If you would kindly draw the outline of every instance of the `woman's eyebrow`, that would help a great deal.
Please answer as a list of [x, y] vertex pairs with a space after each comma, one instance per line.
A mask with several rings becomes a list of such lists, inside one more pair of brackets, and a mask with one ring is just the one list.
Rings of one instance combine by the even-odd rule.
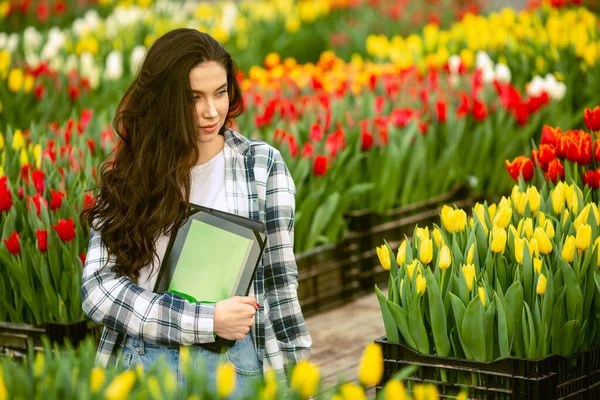
[[[215, 90], [215, 92], [217, 92], [227, 88], [229, 84], [225, 83], [220, 86], [220, 87]], [[192, 92], [195, 93], [203, 94], [203, 92], [199, 90], [193, 89], [192, 88]]]

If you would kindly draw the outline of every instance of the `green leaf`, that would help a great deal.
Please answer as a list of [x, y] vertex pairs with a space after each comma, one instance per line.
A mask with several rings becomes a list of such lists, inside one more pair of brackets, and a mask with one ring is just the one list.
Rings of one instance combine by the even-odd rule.
[[375, 286], [375, 290], [380, 306], [384, 323], [387, 339], [389, 342], [399, 343], [399, 339], [398, 329], [390, 311], [387, 304], [387, 300], [384, 295], [380, 290], [376, 284]]
[[427, 287], [426, 291], [428, 295], [432, 334], [436, 350], [436, 354], [440, 356], [447, 356], [450, 351], [450, 342], [448, 336], [446, 312], [436, 280], [432, 273], [430, 268], [425, 268], [425, 275], [427, 283]]
[[408, 321], [408, 312], [398, 305], [387, 300], [387, 305], [390, 312], [394, 320], [396, 325], [405, 341], [406, 341], [407, 345], [417, 350], [418, 350], [417, 346], [410, 332]]
[[567, 320], [573, 320], [578, 319], [582, 315], [583, 301], [583, 296], [580, 285], [578, 284], [576, 276], [570, 264], [561, 258], [559, 261], [566, 289], [567, 313]]
[[514, 282], [507, 291], [505, 298], [513, 318], [514, 334], [513, 347], [515, 350], [515, 355], [518, 357], [525, 357], [524, 343], [522, 333], [522, 312], [524, 300], [522, 284], [518, 282]]
[[510, 356], [511, 352], [511, 345], [512, 339], [509, 333], [508, 322], [503, 301], [499, 297], [497, 293], [494, 293], [494, 299], [497, 306], [498, 316], [497, 320], [498, 342], [500, 353], [500, 358], [505, 358]]
[[561, 354], [561, 343], [563, 339], [561, 336], [561, 329], [566, 321], [566, 316], [565, 295], [566, 287], [563, 287], [560, 293], [554, 306], [552, 319], [551, 336], [551, 350], [552, 354]]
[[560, 331], [560, 335], [562, 339], [561, 350], [560, 355], [565, 357], [571, 355], [577, 339], [580, 333], [581, 321], [577, 320], [570, 320], [565, 323], [562, 327]]
[[522, 314], [522, 324], [523, 334], [525, 345], [525, 349], [527, 358], [535, 358], [537, 346], [536, 336], [534, 322], [528, 304], [524, 302], [524, 308]]
[[421, 295], [417, 291], [413, 296], [408, 314], [408, 321], [411, 334], [413, 337], [419, 351], [424, 354], [430, 354], [430, 351], [428, 335], [423, 320], [423, 315], [421, 311]]
[[485, 311], [479, 297], [475, 297], [470, 302], [467, 307], [461, 326], [463, 341], [465, 345], [469, 348], [475, 360], [482, 361], [486, 361], [486, 329], [487, 325], [485, 315]]

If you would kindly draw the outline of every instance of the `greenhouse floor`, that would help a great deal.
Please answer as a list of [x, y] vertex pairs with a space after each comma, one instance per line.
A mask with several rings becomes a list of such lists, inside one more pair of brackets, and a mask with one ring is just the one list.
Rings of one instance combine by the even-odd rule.
[[[325, 387], [330, 387], [335, 385], [340, 377], [357, 383], [358, 367], [365, 345], [372, 342], [377, 338], [385, 334], [381, 313], [375, 293], [361, 297], [341, 307], [307, 318], [306, 322], [313, 340], [313, 344], [311, 361], [320, 366], [321, 376]], [[375, 389], [373, 386], [368, 392], [369, 398], [375, 398]]]

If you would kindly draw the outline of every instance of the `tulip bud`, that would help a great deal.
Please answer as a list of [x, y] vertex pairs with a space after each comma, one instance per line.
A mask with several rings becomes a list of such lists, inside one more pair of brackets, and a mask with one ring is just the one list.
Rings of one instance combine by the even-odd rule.
[[472, 289], [474, 279], [476, 278], [475, 267], [473, 264], [466, 264], [468, 265], [463, 265], [462, 268], [463, 275], [467, 284], [469, 291], [473, 290]]
[[90, 391], [93, 393], [98, 392], [104, 383], [105, 381], [105, 372], [103, 368], [93, 368], [91, 372], [90, 383]]
[[390, 400], [407, 399], [407, 396], [405, 388], [402, 382], [392, 379], [388, 381], [385, 387], [385, 395], [384, 400]]
[[443, 245], [440, 250], [438, 257], [438, 267], [442, 270], [444, 270], [450, 267], [452, 263], [452, 258], [450, 250], [448, 246], [444, 245]]
[[533, 261], [533, 267], [535, 272], [540, 273], [541, 273], [541, 270], [543, 262], [540, 258], [534, 258]]
[[475, 246], [475, 243], [473, 243], [468, 251], [466, 260], [467, 262], [467, 264], [472, 264], [473, 262]]
[[425, 265], [429, 264], [432, 260], [433, 256], [433, 243], [431, 239], [425, 239], [420, 243], [419, 250], [419, 258], [421, 262]]
[[377, 254], [380, 262], [382, 266], [385, 270], [390, 270], [391, 263], [389, 250], [388, 249], [386, 245], [382, 245], [382, 246], [376, 248]]
[[551, 197], [552, 201], [553, 209], [556, 215], [560, 215], [562, 211], [564, 204], [564, 198], [562, 182], [560, 182], [551, 193]]
[[290, 384], [291, 390], [299, 394], [301, 398], [305, 398], [306, 399], [315, 396], [317, 391], [320, 374], [319, 367], [307, 360], [300, 360], [295, 366], [292, 373]]
[[484, 206], [480, 203], [476, 203], [474, 207], [474, 211], [477, 216], [478, 217], [480, 222], [485, 226], [485, 210]]
[[136, 375], [134, 371], [129, 370], [124, 372], [123, 372], [113, 379], [112, 381], [106, 389], [104, 393], [107, 400], [128, 398], [129, 395], [134, 385], [136, 379]]
[[580, 226], [577, 230], [576, 239], [576, 247], [581, 250], [587, 250], [590, 244], [591, 238], [591, 227], [588, 223]]
[[579, 208], [579, 204], [578, 193], [582, 194], [580, 190], [576, 185], [565, 185], [565, 189], [567, 205], [570, 210], [573, 214], [578, 214]]
[[462, 232], [465, 230], [467, 222], [467, 216], [465, 211], [463, 210], [456, 210], [456, 227], [458, 232]]
[[525, 218], [527, 219], [519, 221], [518, 229], [520, 236], [521, 236], [525, 235], [530, 240], [533, 235], [533, 222], [531, 218]]
[[545, 226], [546, 220], [546, 216], [544, 212], [539, 212], [538, 215], [537, 225], [541, 227]]
[[217, 391], [220, 398], [224, 398], [230, 396], [233, 392], [235, 388], [236, 384], [236, 373], [232, 365], [227, 363], [224, 363], [217, 366], [216, 375], [217, 387]]
[[434, 228], [432, 236], [433, 236], [436, 246], [439, 250], [440, 246], [441, 246], [445, 244], [443, 237], [439, 229], [437, 227], [435, 228]]
[[523, 263], [523, 259], [524, 247], [525, 239], [517, 237], [515, 237], [514, 245], [515, 249], [515, 258], [517, 262], [517, 263], [521, 264]]
[[490, 220], [491, 221], [493, 221], [497, 210], [497, 206], [495, 203], [489, 206], [488, 207], [488, 212]]
[[425, 293], [426, 287], [426, 280], [422, 275], [420, 272], [417, 276], [416, 281], [416, 286], [417, 292], [421, 295], [423, 295]]
[[555, 232], [554, 227], [551, 220], [547, 220], [545, 226], [545, 232], [549, 239], [553, 239], [555, 236]]
[[405, 263], [406, 255], [407, 240], [405, 238], [401, 244], [398, 250], [397, 256], [396, 259], [398, 266], [400, 267]]
[[531, 256], [539, 256], [540, 252], [539, 250], [539, 246], [537, 241], [535, 238], [528, 241], [527, 242], [527, 243], [529, 250]]
[[383, 375], [383, 366], [384, 362], [383, 357], [382, 350], [379, 344], [374, 343], [370, 343], [365, 348], [359, 367], [359, 379], [362, 384], [366, 386], [371, 386], [376, 385], [380, 382]]
[[576, 241], [575, 237], [574, 237], [570, 235], [565, 239], [565, 243], [562, 250], [562, 254], [561, 255], [563, 259], [569, 263], [573, 261], [575, 253], [575, 245]]
[[528, 200], [527, 195], [524, 193], [520, 193], [516, 204], [517, 210], [520, 216], [523, 216], [525, 212], [526, 204], [527, 206]]
[[430, 239], [430, 236], [428, 227], [422, 228], [418, 228], [417, 226], [415, 234], [419, 238], [421, 242], [422, 241], [426, 239]]
[[456, 226], [456, 213], [454, 209], [446, 205], [442, 206], [441, 214], [442, 224], [444, 227], [444, 229], [450, 233], [453, 233], [457, 231]]
[[411, 282], [412, 284], [413, 274], [414, 276], [414, 271], [417, 265], [418, 261], [418, 260], [414, 259], [411, 263], [407, 265], [406, 270], [408, 275]]
[[26, 149], [24, 148], [22, 148], [20, 154], [20, 165], [23, 166], [29, 164], [28, 154]]
[[485, 306], [486, 302], [485, 291], [483, 287], [479, 287], [478, 290], [478, 295], [480, 299], [483, 306]]
[[593, 203], [588, 203], [581, 211], [574, 221], [573, 224], [576, 230], [578, 230], [580, 226], [587, 223], [588, 222], [589, 212]]
[[526, 194], [528, 199], [529, 206], [532, 213], [536, 213], [539, 208], [541, 201], [541, 196], [536, 187], [534, 186], [530, 186], [527, 190]]
[[546, 276], [545, 278], [544, 274], [540, 274], [539, 278], [538, 276], [538, 281], [536, 289], [536, 293], [541, 296], [542, 295], [545, 293], [547, 281]]
[[534, 233], [534, 237], [537, 242], [539, 248], [539, 252], [542, 254], [550, 254], [552, 250], [553, 246], [546, 233], [541, 227], [537, 227]]
[[511, 220], [512, 216], [512, 209], [510, 205], [506, 205], [508, 206], [500, 206], [495, 216], [492, 224], [501, 228], [506, 228], [509, 224]]
[[492, 232], [492, 236], [491, 251], [495, 253], [504, 253], [506, 245], [507, 239], [507, 234], [505, 229], [494, 226]]

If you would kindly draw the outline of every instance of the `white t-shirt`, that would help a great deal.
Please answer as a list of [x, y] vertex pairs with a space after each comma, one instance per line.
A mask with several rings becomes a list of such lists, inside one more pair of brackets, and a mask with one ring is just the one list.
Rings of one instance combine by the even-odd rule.
[[[192, 178], [191, 185], [190, 202], [196, 204], [228, 212], [225, 190], [225, 165], [224, 152], [222, 151], [204, 164], [193, 167], [191, 171]], [[161, 235], [156, 242], [156, 248], [158, 259], [155, 255], [153, 267], [147, 266], [140, 269], [140, 275], [138, 281], [138, 285], [145, 289], [153, 291], [156, 281], [158, 275], [157, 271], [166, 252], [170, 238], [169, 236]]]

